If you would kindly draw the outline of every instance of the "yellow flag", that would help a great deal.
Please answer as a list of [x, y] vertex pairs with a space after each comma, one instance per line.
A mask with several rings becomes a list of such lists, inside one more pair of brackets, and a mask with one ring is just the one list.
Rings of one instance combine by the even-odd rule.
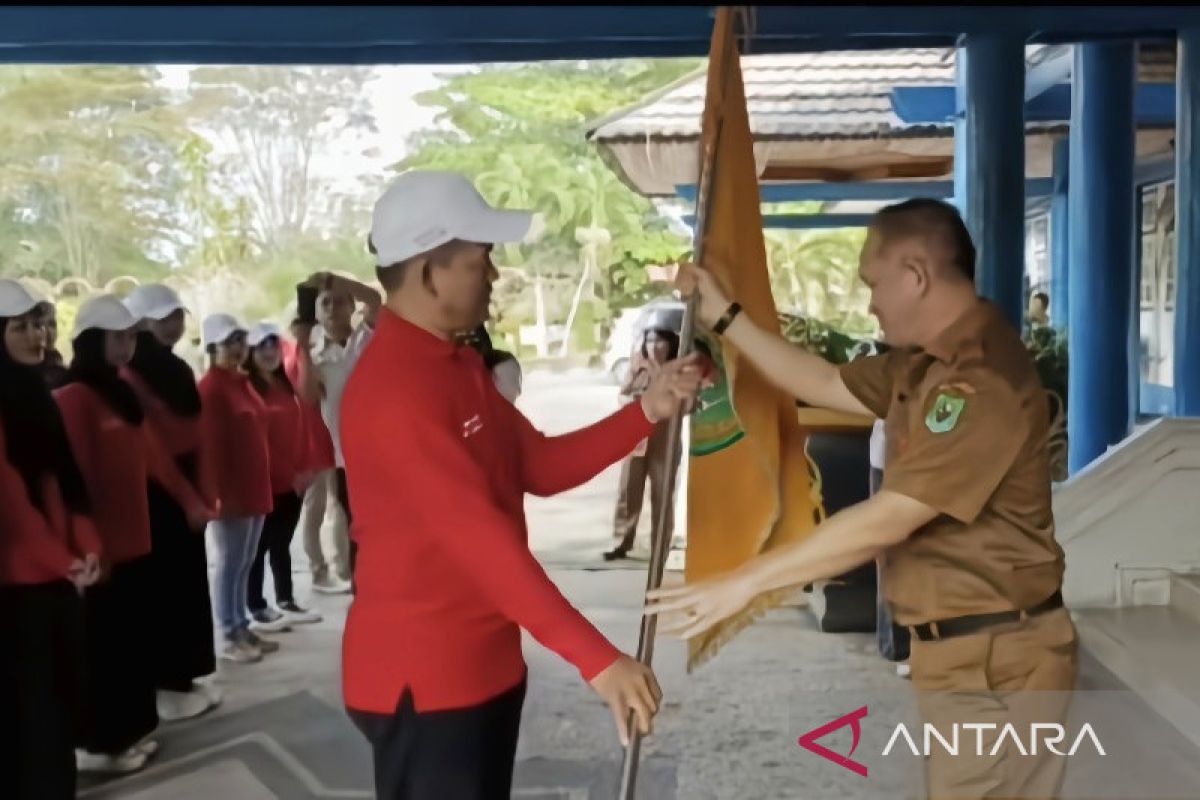
[[[686, 580], [692, 582], [731, 570], [764, 551], [806, 538], [823, 517], [819, 476], [805, 452], [806, 437], [798, 422], [796, 402], [774, 388], [730, 346], [722, 352], [719, 339], [701, 339], [700, 348], [709, 350], [720, 368], [718, 385], [704, 391], [693, 419], [689, 469]], [[768, 274], [753, 148], [731, 7], [718, 8], [710, 55], [701, 144], [708, 178], [702, 176], [698, 224], [703, 225], [706, 262], [722, 265], [715, 276], [756, 324], [771, 331], [780, 329]], [[787, 596], [787, 591], [760, 597], [748, 610], [689, 642], [689, 669], [707, 660], [755, 618]]]

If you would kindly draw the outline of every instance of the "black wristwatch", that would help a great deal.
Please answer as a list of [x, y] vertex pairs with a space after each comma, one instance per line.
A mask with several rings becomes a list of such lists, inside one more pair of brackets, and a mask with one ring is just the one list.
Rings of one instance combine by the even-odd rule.
[[713, 333], [717, 335], [722, 335], [732, 323], [737, 316], [743, 310], [739, 303], [733, 302], [727, 309], [721, 318], [715, 324], [712, 329]]

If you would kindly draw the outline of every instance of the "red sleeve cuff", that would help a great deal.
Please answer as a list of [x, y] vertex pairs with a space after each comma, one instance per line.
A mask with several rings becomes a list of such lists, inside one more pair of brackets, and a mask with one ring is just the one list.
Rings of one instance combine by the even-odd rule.
[[593, 652], [588, 653], [577, 666], [583, 679], [589, 683], [596, 677], [615, 663], [622, 653], [606, 640], [602, 639], [600, 644], [595, 647]]

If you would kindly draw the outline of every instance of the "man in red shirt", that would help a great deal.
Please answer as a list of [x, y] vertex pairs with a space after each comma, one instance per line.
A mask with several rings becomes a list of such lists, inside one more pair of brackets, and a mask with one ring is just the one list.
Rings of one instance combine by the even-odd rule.
[[630, 711], [645, 734], [662, 696], [652, 671], [618, 651], [565, 599], [529, 551], [523, 506], [524, 494], [551, 495], [582, 484], [632, 451], [661, 422], [694, 398], [701, 377], [692, 360], [666, 364], [642, 399], [598, 424], [566, 436], [545, 438], [500, 394], [476, 351], [455, 345], [456, 335], [476, 328], [487, 316], [492, 284], [498, 276], [489, 256], [492, 244], [519, 241], [529, 229], [530, 214], [493, 210], [463, 176], [439, 172], [408, 172], [396, 181], [376, 204], [370, 241], [386, 297], [374, 334], [345, 389], [341, 412], [342, 440], [354, 517], [352, 535], [358, 546], [357, 594], [349, 612], [343, 643], [343, 691], [349, 714], [374, 747], [376, 792], [384, 800], [478, 800], [509, 797], [526, 676], [520, 628], [576, 666], [612, 710], [623, 742]]

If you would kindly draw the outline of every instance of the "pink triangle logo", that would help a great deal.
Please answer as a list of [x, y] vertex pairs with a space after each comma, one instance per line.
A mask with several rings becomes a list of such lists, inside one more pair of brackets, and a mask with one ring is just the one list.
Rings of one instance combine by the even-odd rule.
[[[850, 758], [859, 745], [861, 736], [861, 720], [867, 716], [869, 707], [863, 706], [799, 737], [798, 744], [805, 749], [864, 777], [868, 777], [868, 767]], [[849, 724], [853, 735], [853, 742], [849, 753], [845, 757], [817, 743], [817, 740]]]

